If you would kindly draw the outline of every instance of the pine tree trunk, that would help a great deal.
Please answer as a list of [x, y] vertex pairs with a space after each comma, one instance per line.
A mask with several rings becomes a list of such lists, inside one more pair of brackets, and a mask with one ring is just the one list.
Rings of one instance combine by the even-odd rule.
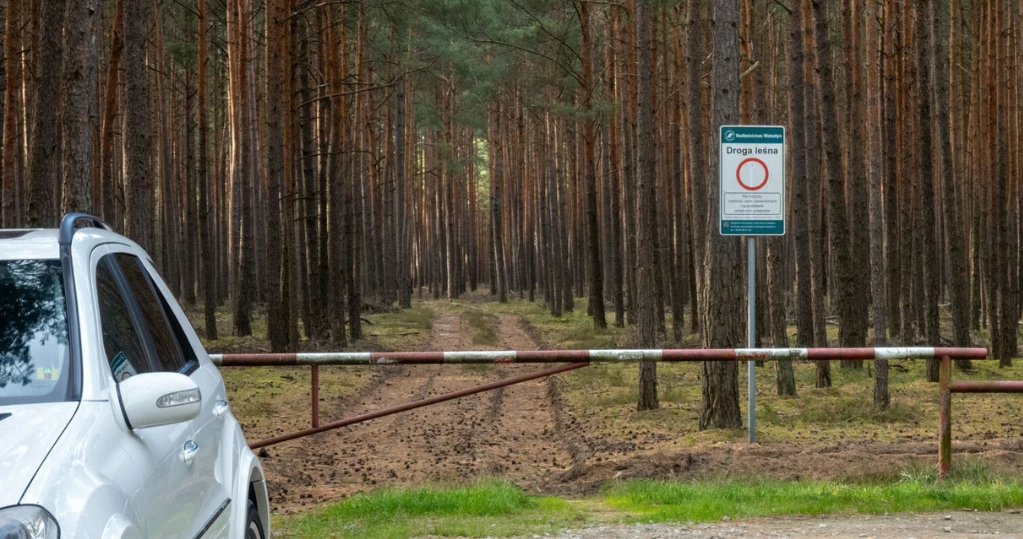
[[5, 39], [4, 47], [5, 53], [4, 66], [5, 76], [3, 134], [2, 181], [0, 181], [0, 211], [3, 228], [16, 228], [22, 226], [22, 201], [19, 194], [21, 184], [20, 173], [23, 147], [19, 130], [19, 117], [22, 113], [21, 85], [22, 73], [21, 7], [24, 0], [8, 0], [6, 6]]
[[149, 168], [150, 137], [148, 80], [146, 62], [146, 29], [148, 25], [148, 0], [124, 0], [124, 95], [123, 99], [124, 115], [125, 210], [125, 235], [151, 252], [154, 247], [152, 189]]
[[58, 115], [60, 93], [53, 90], [60, 87], [62, 76], [62, 31], [66, 0], [45, 1], [41, 9], [42, 31], [40, 36], [35, 79], [34, 111], [30, 138], [28, 172], [26, 183], [27, 193], [26, 221], [30, 227], [52, 227], [57, 225], [61, 178], [62, 138]]
[[[849, 209], [849, 252], [852, 261], [870, 261], [871, 243], [868, 206], [869, 202], [867, 168], [864, 152], [865, 145], [856, 142], [869, 140], [864, 131], [868, 121], [864, 112], [863, 51], [861, 29], [864, 5], [868, 0], [848, 0], [842, 4], [850, 11], [848, 19], [849, 25], [846, 33], [851, 69], [846, 69], [850, 79], [845, 82], [850, 105], [850, 121], [848, 143], [847, 188]], [[865, 346], [867, 339], [869, 294], [871, 274], [868, 263], [858, 263], [851, 266], [853, 292], [851, 310], [853, 328], [843, 346]], [[855, 360], [842, 361], [843, 366], [862, 369], [863, 361]]]
[[[804, 72], [804, 109], [806, 116], [805, 130], [806, 158], [808, 232], [813, 322], [813, 346], [818, 347], [828, 347], [826, 318], [827, 314], [824, 300], [827, 288], [826, 277], [827, 258], [824, 253], [825, 236], [823, 230], [823, 197], [820, 117], [821, 112], [819, 100], [821, 84], [816, 74], [816, 47], [811, 0], [803, 0], [803, 48], [807, 59]], [[830, 360], [816, 361], [815, 385], [818, 389], [832, 386]]]
[[100, 209], [99, 215], [110, 223], [120, 223], [122, 217], [117, 212], [117, 201], [118, 190], [115, 186], [114, 166], [116, 149], [114, 143], [115, 122], [117, 117], [119, 81], [121, 68], [121, 62], [124, 46], [123, 34], [124, 24], [124, 0], [117, 0], [113, 21], [109, 29], [111, 35], [108, 68], [104, 84], [104, 104], [101, 124], [100, 161], [100, 189], [101, 201], [96, 201]]
[[797, 347], [809, 347], [813, 345], [813, 313], [809, 227], [807, 183], [806, 179], [809, 163], [806, 158], [805, 108], [804, 83], [803, 20], [800, 5], [794, 5], [789, 20], [787, 50], [788, 60], [787, 64], [789, 124], [787, 137], [791, 142], [790, 159], [790, 180], [793, 194], [792, 215], [795, 246]]
[[856, 301], [857, 290], [852, 265], [846, 203], [842, 172], [841, 153], [836, 123], [825, 118], [839, 118], [839, 113], [835, 94], [834, 73], [830, 49], [828, 4], [825, 0], [812, 0], [816, 31], [817, 60], [820, 82], [820, 99], [821, 139], [825, 160], [825, 176], [828, 189], [828, 213], [831, 242], [830, 247], [834, 252], [836, 287], [836, 295], [834, 299], [839, 316], [839, 345], [849, 347], [862, 346], [862, 335], [857, 332]]
[[600, 223], [598, 216], [595, 167], [596, 163], [595, 146], [596, 142], [595, 119], [592, 115], [594, 87], [593, 76], [593, 48], [589, 15], [590, 5], [588, 1], [583, 1], [578, 4], [577, 11], [580, 23], [582, 38], [581, 48], [582, 60], [582, 77], [583, 109], [587, 114], [583, 121], [583, 140], [584, 146], [583, 175], [587, 236], [586, 243], [588, 256], [587, 273], [589, 284], [589, 299], [588, 306], [595, 328], [602, 329], [607, 327], [604, 304], [600, 246]]
[[[744, 300], [742, 285], [744, 281], [741, 243], [738, 238], [725, 237], [711, 231], [719, 221], [718, 208], [719, 187], [718, 182], [719, 144], [711, 144], [706, 201], [707, 217], [704, 224], [706, 235], [706, 255], [703, 298], [704, 346], [708, 348], [732, 348], [741, 346], [743, 338]], [[717, 0], [714, 5], [713, 65], [711, 79], [711, 133], [719, 133], [720, 126], [738, 123], [739, 74], [738, 69], [739, 39], [738, 32], [739, 0]], [[738, 362], [704, 362], [702, 372], [702, 395], [699, 428], [738, 428], [742, 426], [738, 394]]]
[[61, 113], [63, 174], [61, 205], [63, 213], [78, 212], [92, 212], [93, 135], [94, 131], [91, 119], [91, 109], [95, 106], [98, 70], [97, 30], [98, 0], [83, 0], [67, 4], [65, 18], [64, 55], [62, 78], [63, 101]]
[[218, 337], [216, 322], [216, 273], [218, 268], [215, 262], [211, 221], [210, 217], [213, 212], [209, 195], [211, 191], [208, 162], [210, 157], [208, 145], [209, 115], [208, 60], [208, 0], [197, 0], [197, 7], [197, 66], [198, 152], [197, 180], [199, 192], [198, 201], [199, 238], [201, 249], [201, 257], [204, 262], [200, 264], [203, 284], [204, 338], [215, 341]]
[[[285, 248], [282, 244], [282, 203], [281, 190], [285, 166], [284, 162], [283, 115], [286, 69], [283, 56], [284, 26], [286, 22], [285, 0], [273, 0], [267, 5], [266, 30], [266, 55], [267, 137], [266, 162], [267, 184], [265, 218], [267, 261], [266, 275], [267, 281], [267, 332], [272, 352], [284, 352], [288, 346], [288, 319], [287, 304], [282, 287], [282, 278], [286, 271], [286, 261], [281, 254]], [[285, 235], [283, 241], [291, 241]]]
[[895, 3], [886, 3], [885, 9], [883, 69], [884, 73], [884, 142], [882, 147], [885, 159], [884, 180], [885, 241], [884, 245], [886, 270], [886, 313], [885, 317], [890, 335], [894, 338], [900, 337], [901, 321], [901, 312], [899, 300], [902, 255], [899, 238], [898, 187], [898, 155], [897, 134], [898, 94], [898, 67], [896, 55], [896, 30], [899, 25], [898, 15], [899, 11]]
[[[938, 306], [941, 291], [939, 283], [937, 245], [934, 233], [935, 214], [933, 201], [934, 170], [932, 136], [933, 130], [931, 108], [932, 76], [931, 53], [933, 42], [929, 37], [929, 22], [930, 0], [919, 0], [915, 19], [916, 63], [918, 78], [917, 86], [919, 145], [926, 155], [921, 156], [919, 176], [922, 221], [916, 225], [921, 231], [924, 243], [920, 246], [923, 251], [925, 334], [928, 343], [938, 343], [940, 335], [939, 329]], [[927, 361], [927, 376], [929, 381], [938, 382], [938, 360], [932, 359]]]
[[[637, 255], [635, 260], [637, 280], [637, 299], [636, 303], [639, 346], [645, 348], [657, 347], [655, 262], [654, 251], [656, 244], [654, 236], [657, 232], [655, 218], [655, 168], [651, 90], [650, 40], [652, 14], [649, 0], [638, 0], [636, 5], [637, 35], [636, 45], [638, 81], [638, 138], [637, 142], [639, 170], [636, 188], [638, 227]], [[656, 362], [643, 362], [640, 366], [638, 410], [650, 410], [658, 408]]]
[[[930, 16], [931, 43], [934, 53], [935, 78], [934, 85], [934, 115], [937, 120], [937, 154], [941, 160], [941, 180], [943, 209], [942, 213], [949, 269], [948, 273], [950, 305], [952, 320], [953, 346], [967, 347], [971, 346], [969, 327], [969, 296], [963, 226], [959, 199], [956, 193], [956, 171], [953, 165], [950, 138], [949, 67], [946, 61], [950, 61], [948, 44], [941, 29], [941, 10], [932, 2]], [[968, 371], [971, 367], [970, 360], [956, 360], [956, 366]]]
[[[690, 206], [692, 238], [692, 265], [694, 269], [694, 285], [700, 294], [704, 293], [703, 268], [706, 261], [704, 254], [706, 247], [707, 208], [704, 202], [707, 198], [707, 186], [714, 178], [709, 178], [706, 155], [708, 147], [704, 134], [703, 120], [705, 109], [702, 98], [702, 64], [706, 56], [703, 52], [701, 33], [701, 0], [687, 0], [686, 51], [686, 80], [687, 102], [686, 108], [687, 120], [685, 126], [688, 137], [688, 173], [690, 185]], [[691, 311], [693, 319], [693, 327], [702, 332], [705, 322], [699, 320], [702, 315], [699, 309], [699, 295], [692, 295]]]
[[[883, 117], [880, 97], [881, 89], [880, 83], [882, 70], [880, 41], [881, 36], [878, 30], [878, 6], [868, 2], [866, 6], [866, 54], [867, 108], [866, 112], [868, 147], [869, 202], [870, 206], [869, 226], [872, 248], [870, 252], [870, 279], [874, 338], [873, 343], [875, 347], [887, 346], [887, 329], [885, 315], [885, 298], [884, 237], [882, 178], [882, 121]], [[883, 411], [889, 407], [888, 374], [887, 359], [875, 360], [874, 406]]]
[[252, 334], [251, 321], [251, 310], [255, 285], [254, 224], [252, 209], [252, 178], [258, 178], [257, 172], [252, 165], [253, 138], [251, 133], [252, 117], [250, 105], [250, 68], [248, 29], [246, 25], [249, 20], [248, 0], [232, 0], [235, 15], [236, 73], [237, 100], [234, 104], [237, 123], [232, 132], [236, 162], [232, 171], [233, 218], [237, 221], [238, 235], [236, 243], [235, 274], [232, 293], [234, 303], [233, 322], [235, 336], [247, 336]]

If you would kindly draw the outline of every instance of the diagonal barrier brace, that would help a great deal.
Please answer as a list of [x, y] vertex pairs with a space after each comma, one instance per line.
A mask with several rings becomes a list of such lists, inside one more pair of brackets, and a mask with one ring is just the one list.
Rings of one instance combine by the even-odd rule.
[[487, 384], [411, 402], [398, 406], [364, 414], [318, 426], [312, 428], [251, 443], [249, 447], [254, 449], [291, 440], [398, 413], [478, 393], [553, 375], [588, 366], [588, 363], [581, 362], [552, 368], [501, 380]]
[[[249, 444], [253, 448], [258, 448], [481, 392], [585, 367], [591, 363], [635, 363], [643, 361], [674, 362], [779, 360], [877, 360], [940, 359], [939, 402], [939, 473], [943, 478], [951, 471], [951, 393], [1023, 393], [1023, 381], [951, 381], [952, 361], [956, 359], [987, 360], [987, 350], [983, 348], [933, 347], [885, 347], [881, 348], [664, 349], [493, 351], [277, 353], [261, 354], [213, 354], [209, 356], [215, 365], [222, 367], [285, 366], [310, 366], [312, 371], [312, 428]], [[571, 363], [378, 411], [320, 425], [318, 406], [319, 395], [318, 366], [461, 364], [536, 364]]]

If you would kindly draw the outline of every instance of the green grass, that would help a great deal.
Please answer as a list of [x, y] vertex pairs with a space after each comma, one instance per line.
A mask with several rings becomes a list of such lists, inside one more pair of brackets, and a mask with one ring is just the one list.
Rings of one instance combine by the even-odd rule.
[[738, 481], [732, 480], [683, 483], [646, 480], [633, 480], [608, 484], [600, 495], [578, 500], [531, 496], [507, 482], [493, 481], [452, 488], [385, 489], [357, 495], [334, 505], [297, 516], [276, 516], [273, 523], [276, 535], [287, 537], [338, 537], [397, 538], [427, 536], [452, 537], [500, 537], [549, 533], [599, 522], [701, 522], [764, 516], [839, 514], [870, 514], [964, 510], [998, 511], [1023, 506], [1023, 483], [998, 474], [982, 461], [963, 460], [949, 480], [938, 480], [933, 466], [913, 465], [891, 479], [859, 482], [790, 482], [755, 480]]
[[415, 302], [411, 308], [389, 312], [364, 315], [371, 323], [362, 325], [365, 343], [356, 342], [351, 344], [350, 349], [357, 350], [371, 347], [387, 350], [405, 351], [419, 349], [429, 341], [430, 333], [435, 312], [422, 302]]
[[462, 319], [473, 328], [472, 344], [491, 346], [497, 344], [498, 338], [495, 326], [495, 317], [478, 309], [468, 308], [461, 313]]
[[985, 465], [962, 462], [950, 480], [937, 481], [933, 470], [921, 468], [905, 472], [896, 481], [865, 483], [819, 482], [740, 481], [682, 483], [673, 483], [658, 481], [632, 481], [608, 487], [606, 501], [612, 508], [634, 514], [632, 521], [715, 521], [727, 516], [734, 518], [786, 515], [805, 515], [855, 513], [872, 514], [907, 512], [929, 512], [962, 509], [995, 511], [1023, 506], [1023, 485], [1016, 481], [1000, 481]]
[[447, 489], [438, 488], [388, 489], [355, 496], [321, 510], [293, 517], [276, 517], [273, 523], [275, 535], [279, 532], [285, 537], [316, 537], [400, 538], [422, 535], [465, 537], [498, 537], [555, 531], [570, 524], [579, 525], [583, 522], [583, 511], [573, 508], [568, 501], [555, 497], [533, 497], [506, 482], [491, 481], [470, 486]]

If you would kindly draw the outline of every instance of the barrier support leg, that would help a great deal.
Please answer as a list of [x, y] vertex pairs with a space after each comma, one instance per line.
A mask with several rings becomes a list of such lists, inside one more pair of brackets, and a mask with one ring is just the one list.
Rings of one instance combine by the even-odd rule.
[[317, 428], [319, 425], [319, 411], [318, 396], [319, 390], [318, 369], [318, 365], [311, 365], [311, 398], [312, 400], [311, 405], [312, 415], [311, 420], [312, 428]]
[[939, 381], [939, 478], [946, 478], [951, 470], [951, 399], [950, 384], [952, 360], [947, 356], [943, 356], [940, 361]]

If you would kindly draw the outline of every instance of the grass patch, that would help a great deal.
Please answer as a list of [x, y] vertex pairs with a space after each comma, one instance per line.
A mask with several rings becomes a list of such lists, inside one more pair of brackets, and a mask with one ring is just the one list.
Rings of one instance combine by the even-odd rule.
[[410, 308], [389, 312], [363, 315], [371, 324], [363, 324], [364, 339], [365, 343], [359, 342], [352, 343], [350, 349], [374, 348], [388, 350], [404, 351], [415, 350], [425, 346], [429, 339], [435, 313], [426, 303], [416, 302]]
[[853, 424], [907, 423], [920, 420], [923, 416], [922, 411], [915, 404], [899, 401], [893, 403], [887, 410], [881, 411], [874, 407], [872, 400], [864, 395], [851, 395], [839, 393], [830, 397], [824, 396], [808, 399], [802, 404], [799, 414], [780, 416], [771, 402], [765, 402], [759, 407], [758, 416], [764, 421], [777, 426], [798, 426], [802, 427], [841, 426]]
[[530, 496], [507, 482], [491, 481], [452, 489], [430, 488], [381, 490], [356, 496], [318, 511], [293, 517], [275, 517], [273, 524], [275, 532], [285, 537], [316, 537], [400, 538], [425, 535], [454, 537], [504, 537], [516, 535], [550, 533], [571, 524], [578, 525], [584, 521], [584, 513], [562, 498]]
[[632, 514], [635, 521], [716, 521], [725, 516], [736, 518], [788, 515], [807, 515], [852, 513], [875, 514], [906, 512], [928, 512], [970, 509], [986, 511], [998, 511], [1023, 505], [1023, 485], [1016, 481], [1001, 481], [982, 463], [967, 464], [963, 462], [950, 480], [936, 481], [936, 471], [910, 470], [893, 482], [859, 483], [815, 482], [743, 481], [681, 483], [641, 480], [611, 485], [606, 492], [606, 502], [612, 508]]
[[275, 537], [338, 537], [397, 538], [426, 536], [449, 537], [504, 537], [516, 535], [541, 535], [601, 522], [710, 522], [728, 516], [733, 519], [770, 516], [836, 514], [874, 514], [966, 510], [999, 511], [1023, 506], [1023, 485], [1013, 478], [999, 475], [983, 462], [963, 460], [949, 480], [937, 480], [934, 466], [912, 465], [893, 479], [864, 482], [791, 482], [756, 480], [731, 480], [684, 483], [646, 480], [633, 480], [609, 484], [600, 495], [578, 500], [531, 496], [505, 481], [490, 481], [454, 488], [386, 489], [357, 495], [331, 506], [300, 515], [274, 517]]
[[462, 319], [473, 329], [472, 344], [491, 346], [497, 344], [498, 338], [494, 323], [495, 317], [480, 310], [476, 309], [466, 309], [461, 314]]

